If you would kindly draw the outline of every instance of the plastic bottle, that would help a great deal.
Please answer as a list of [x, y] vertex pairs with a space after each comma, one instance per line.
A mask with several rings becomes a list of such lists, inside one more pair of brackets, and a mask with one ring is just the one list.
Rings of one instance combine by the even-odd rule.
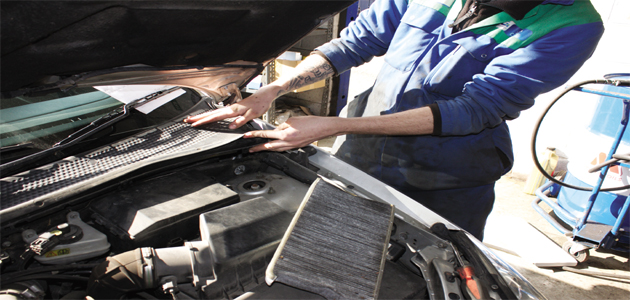
[[[546, 172], [552, 176], [554, 175], [554, 171], [558, 163], [559, 159], [554, 147], [547, 147], [547, 149], [542, 153], [541, 157], [540, 164]], [[534, 166], [532, 171], [528, 177], [523, 191], [528, 194], [534, 195], [536, 190], [544, 184], [547, 178]]]

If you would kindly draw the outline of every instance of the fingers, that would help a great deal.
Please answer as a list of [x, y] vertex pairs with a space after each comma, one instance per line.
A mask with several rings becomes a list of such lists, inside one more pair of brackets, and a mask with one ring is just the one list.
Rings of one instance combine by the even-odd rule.
[[269, 142], [255, 146], [249, 149], [250, 153], [262, 151], [273, 151], [280, 152], [289, 150], [301, 147], [302, 146], [296, 146], [280, 140], [274, 140]]
[[244, 134], [244, 138], [267, 138], [272, 140], [266, 143], [258, 145], [253, 147], [249, 150], [250, 152], [267, 151], [285, 151], [305, 146], [309, 144], [313, 141], [303, 139], [289, 139], [288, 134], [286, 130], [287, 127], [284, 123], [274, 130], [251, 131]]
[[331, 130], [325, 130], [326, 126], [322, 125], [322, 121], [327, 121], [322, 117], [308, 116], [310, 117], [299, 117], [291, 118], [273, 130], [253, 131], [249, 132], [244, 135], [245, 138], [252, 138], [257, 137], [262, 138], [275, 139], [264, 144], [253, 147], [250, 151], [253, 152], [265, 150], [278, 151], [283, 151], [305, 146], [323, 137], [330, 136]]
[[279, 139], [283, 139], [285, 135], [279, 128], [274, 129], [276, 130], [268, 130], [250, 131], [245, 133], [244, 136], [246, 138], [256, 138], [256, 137], [260, 138]]
[[243, 116], [239, 116], [239, 108], [236, 104], [228, 107], [223, 108], [213, 111], [194, 116], [189, 117], [183, 120], [183, 122], [188, 123], [192, 123], [193, 128], [194, 127], [206, 124], [223, 120], [227, 118], [238, 116], [235, 121], [229, 124], [230, 129], [235, 129], [245, 124], [253, 118], [251, 117], [248, 118], [248, 111]]
[[186, 123], [192, 123], [192, 126], [198, 126], [204, 124], [213, 122], [227, 118], [236, 115], [236, 112], [229, 107], [225, 107], [217, 110], [208, 112], [194, 116], [189, 117], [183, 120]]
[[245, 113], [240, 116], [237, 117], [229, 126], [230, 129], [235, 129], [240, 127], [244, 125], [248, 122], [258, 117], [259, 116], [252, 112], [252, 110], [247, 110]]
[[216, 113], [218, 111], [211, 111], [207, 112], [193, 116], [189, 116], [183, 120], [186, 123], [193, 123], [212, 115]]
[[186, 123], [191, 123], [193, 127], [226, 119], [236, 117], [236, 119], [230, 123], [229, 128], [231, 129], [235, 129], [260, 116], [267, 111], [275, 97], [272, 92], [276, 91], [279, 88], [269, 84], [264, 90], [262, 88], [251, 96], [238, 102], [226, 107], [198, 115], [189, 117], [182, 121]]

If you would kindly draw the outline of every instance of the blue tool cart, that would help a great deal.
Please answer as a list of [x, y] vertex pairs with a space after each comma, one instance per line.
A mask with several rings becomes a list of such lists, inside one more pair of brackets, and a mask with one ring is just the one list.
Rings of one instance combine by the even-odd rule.
[[[574, 256], [579, 263], [588, 259], [590, 249], [602, 248], [617, 251], [628, 252], [630, 240], [630, 221], [628, 215], [630, 186], [627, 179], [630, 162], [630, 153], [617, 153], [623, 148], [630, 145], [630, 134], [624, 135], [630, 115], [630, 74], [609, 74], [603, 79], [584, 81], [570, 87], [553, 100], [541, 116], [532, 137], [532, 152], [536, 166], [549, 181], [536, 191], [537, 198], [532, 203], [533, 208], [547, 221], [570, 239], [563, 245], [563, 249]], [[575, 91], [599, 95], [599, 101], [589, 127], [589, 134], [594, 134], [609, 139], [611, 143], [597, 143], [595, 147], [601, 147], [603, 152], [592, 162], [593, 166], [588, 172], [593, 173], [595, 180], [587, 181], [579, 177], [571, 167], [571, 157], [566, 175], [561, 179], [556, 179], [545, 172], [536, 156], [536, 138], [543, 119], [554, 104], [570, 91]], [[611, 187], [604, 183], [613, 176], [620, 181]], [[554, 210], [548, 213], [540, 206], [542, 201]]]

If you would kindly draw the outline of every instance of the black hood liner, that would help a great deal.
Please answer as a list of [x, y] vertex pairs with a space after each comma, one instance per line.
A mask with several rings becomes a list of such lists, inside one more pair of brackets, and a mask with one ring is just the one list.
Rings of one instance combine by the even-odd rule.
[[63, 76], [130, 65], [141, 64], [158, 67], [218, 65], [235, 61], [246, 61], [262, 63], [279, 55], [305, 35], [319, 26], [322, 21], [345, 8], [355, 1], [203, 1], [1, 1], [2, 92], [44, 83], [51, 76], [58, 75]]

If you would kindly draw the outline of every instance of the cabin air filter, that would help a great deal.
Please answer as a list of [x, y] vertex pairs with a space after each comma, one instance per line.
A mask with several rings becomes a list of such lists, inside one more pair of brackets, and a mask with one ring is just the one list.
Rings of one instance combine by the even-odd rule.
[[271, 285], [275, 281], [279, 282], [322, 295], [328, 299], [376, 299], [378, 294], [384, 267], [385, 255], [389, 240], [394, 214], [394, 207], [390, 204], [370, 200], [351, 195], [318, 178], [311, 186], [274, 255], [266, 273], [266, 282]]

